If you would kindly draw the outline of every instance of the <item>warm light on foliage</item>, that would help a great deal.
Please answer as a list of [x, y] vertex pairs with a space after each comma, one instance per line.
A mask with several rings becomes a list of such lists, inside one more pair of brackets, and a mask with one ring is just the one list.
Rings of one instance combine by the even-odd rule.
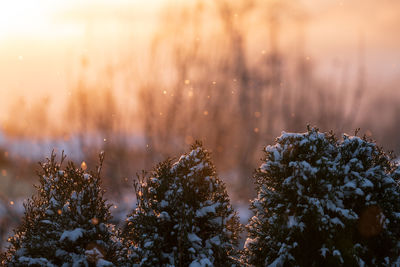
[[86, 170], [87, 169], [87, 165], [84, 160], [81, 164], [81, 168], [82, 170]]

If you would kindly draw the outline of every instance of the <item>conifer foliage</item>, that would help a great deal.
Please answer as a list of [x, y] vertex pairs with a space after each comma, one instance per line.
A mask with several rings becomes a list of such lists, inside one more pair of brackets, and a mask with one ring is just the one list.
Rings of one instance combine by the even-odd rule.
[[63, 154], [60, 164], [56, 160], [56, 156], [53, 152], [47, 162], [41, 164], [42, 169], [39, 174], [40, 183], [37, 187], [37, 194], [30, 199], [24, 204], [25, 214], [21, 225], [15, 232], [14, 236], [10, 238], [11, 245], [7, 251], [5, 265], [10, 266], [113, 266], [117, 261], [119, 243], [114, 234], [113, 227], [107, 223], [111, 218], [109, 207], [103, 197], [103, 191], [100, 187], [100, 172], [103, 159], [103, 155], [100, 156], [100, 166], [96, 173], [87, 173], [81, 169], [76, 168], [72, 162], [68, 163], [65, 169], [60, 166], [65, 158]]
[[173, 164], [171, 160], [162, 161], [149, 175], [143, 175], [135, 185], [137, 200], [137, 207], [128, 217], [124, 233], [126, 239], [131, 240], [130, 259], [141, 266], [233, 266], [237, 255], [234, 247], [237, 243], [240, 227], [238, 216], [229, 203], [229, 199], [223, 182], [218, 178], [208, 152], [197, 141], [190, 152], [181, 156], [179, 160]]
[[355, 136], [343, 136], [343, 140], [337, 140], [333, 134], [320, 132], [316, 129], [310, 129], [304, 134], [284, 133], [276, 140], [276, 145], [266, 147], [263, 163], [256, 172], [255, 177], [258, 195], [251, 205], [254, 215], [247, 226], [249, 234], [245, 246], [245, 250], [248, 264], [256, 266], [385, 266], [400, 264], [400, 193], [396, 180], [399, 174], [396, 164], [374, 142]]

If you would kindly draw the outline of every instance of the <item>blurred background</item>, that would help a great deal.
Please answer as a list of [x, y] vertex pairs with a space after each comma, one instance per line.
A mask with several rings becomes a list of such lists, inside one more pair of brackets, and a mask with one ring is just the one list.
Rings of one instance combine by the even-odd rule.
[[0, 10], [0, 241], [0, 248], [4, 246], [11, 227], [17, 223], [23, 211], [22, 202], [34, 193], [33, 184], [37, 183], [38, 161], [44, 161], [53, 149], [60, 155], [63, 150], [78, 166], [84, 161], [90, 170], [95, 168], [99, 151], [105, 151], [104, 184], [107, 197], [115, 204], [112, 208], [117, 224], [134, 205], [132, 181], [137, 173], [144, 169], [149, 170], [158, 162], [168, 157], [178, 157], [198, 138], [210, 150], [220, 176], [226, 183], [230, 197], [246, 219], [248, 200], [254, 196], [252, 174], [260, 163], [263, 147], [272, 144], [281, 131], [305, 131], [308, 123], [322, 130], [353, 134], [358, 127], [361, 133], [371, 137], [387, 150], [400, 151], [400, 91], [400, 2], [396, 0], [200, 0], [83, 0], [15, 0], [2, 2]]

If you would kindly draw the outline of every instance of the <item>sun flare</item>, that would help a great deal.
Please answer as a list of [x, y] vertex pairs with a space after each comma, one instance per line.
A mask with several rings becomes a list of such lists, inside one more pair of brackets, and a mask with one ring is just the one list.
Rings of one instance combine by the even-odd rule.
[[45, 0], [37, 0], [33, 1], [29, 0], [13, 0], [11, 1], [2, 1], [0, 8], [0, 37], [2, 39], [13, 36], [20, 36], [45, 34], [46, 30], [51, 26], [52, 18], [69, 2], [66, 0], [59, 0], [55, 1]]
[[64, 24], [73, 24], [78, 21], [62, 21], [65, 19], [71, 19], [71, 13], [77, 15], [72, 18], [76, 20], [78, 16], [84, 14], [86, 15], [96, 11], [100, 7], [106, 8], [116, 6], [125, 6], [129, 7], [136, 6], [136, 7], [153, 9], [162, 4], [164, 0], [133, 1], [121, 0], [87, 0], [83, 1], [73, 0], [19, 0], [3, 0], [0, 6], [0, 39], [15, 37], [40, 37], [57, 34], [62, 34], [69, 26]]

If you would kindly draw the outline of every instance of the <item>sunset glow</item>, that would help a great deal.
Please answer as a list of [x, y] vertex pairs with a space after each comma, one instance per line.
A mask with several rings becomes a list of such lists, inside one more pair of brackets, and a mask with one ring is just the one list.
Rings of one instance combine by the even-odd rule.
[[47, 0], [38, 0], [34, 1], [26, 0], [16, 0], [12, 1], [4, 1], [1, 3], [0, 16], [0, 38], [4, 39], [5, 38], [27, 36], [36, 36], [45, 34], [49, 29], [53, 16], [65, 6], [68, 1], [64, 0], [51, 1]]
[[[400, 239], [386, 229], [378, 218], [395, 198], [381, 190], [391, 187], [400, 172], [400, 0], [351, 0], [0, 0], [0, 266], [82, 265], [111, 266], [127, 265], [228, 266], [227, 259], [238, 260], [235, 265], [296, 265], [265, 259], [239, 264], [251, 250], [260, 255], [264, 245], [271, 251], [294, 251], [293, 257], [301, 256], [298, 266], [353, 265], [357, 259], [361, 265], [379, 265], [362, 246], [369, 243], [386, 263], [384, 241], [374, 244], [365, 238], [391, 237], [387, 249]], [[283, 229], [274, 228], [280, 239], [283, 232], [293, 232], [293, 244], [282, 243], [254, 246], [257, 240], [274, 240], [259, 236], [258, 229], [244, 244], [238, 234], [230, 234], [245, 250], [239, 253], [235, 248], [220, 260], [213, 262], [222, 252], [210, 252], [210, 246], [222, 246], [225, 239], [206, 231], [207, 236], [196, 235], [198, 226], [186, 224], [183, 220], [197, 218], [208, 228], [220, 217], [225, 222], [246, 224], [254, 212], [271, 216], [264, 226], [258, 218], [250, 223], [267, 229], [273, 217]], [[91, 242], [86, 236], [93, 234], [92, 228], [114, 230], [108, 226], [109, 215], [113, 215], [112, 224], [117, 224], [115, 241], [122, 239], [123, 245], [106, 244], [103, 239]], [[142, 233], [132, 228], [131, 237], [119, 236], [119, 232], [129, 234], [125, 226], [119, 230], [125, 220], [136, 227], [148, 222], [180, 227], [149, 235], [146, 229], [157, 229], [146, 224]], [[340, 230], [334, 241], [344, 242], [344, 246], [329, 241], [317, 246], [308, 242], [300, 244], [294, 238], [303, 238], [305, 232], [314, 234], [325, 228], [321, 238], [333, 237], [333, 230]], [[160, 249], [161, 242], [179, 238], [155, 254], [148, 254], [144, 249]], [[194, 256], [200, 244], [205, 245], [199, 252], [210, 253], [210, 258]], [[189, 234], [192, 244], [188, 249], [180, 234]], [[348, 254], [353, 251], [365, 254], [370, 262]], [[17, 227], [20, 222], [38, 232], [34, 234]], [[356, 225], [362, 241], [352, 244]], [[387, 195], [388, 204], [376, 202], [380, 195]], [[133, 240], [140, 235], [164, 240]], [[310, 257], [304, 251], [322, 261], [306, 264]], [[396, 228], [395, 215], [385, 218]], [[162, 261], [145, 262], [141, 257], [152, 260], [161, 255]], [[231, 207], [237, 209], [240, 218], [233, 218]], [[364, 200], [372, 209], [357, 206]], [[331, 222], [325, 221], [327, 212], [332, 212]], [[346, 251], [342, 262], [338, 249]], [[8, 239], [15, 227], [20, 232]], [[106, 247], [124, 250], [106, 252]], [[38, 198], [27, 199], [38, 190]], [[139, 211], [152, 216], [140, 218]], [[63, 248], [37, 247], [44, 244]], [[292, 259], [292, 253], [278, 259]], [[304, 228], [306, 222], [316, 228]], [[68, 221], [79, 220], [73, 227]], [[126, 218], [139, 218], [137, 223]], [[334, 214], [333, 206], [341, 210]], [[42, 230], [49, 227], [51, 234]], [[140, 204], [132, 211], [136, 201]], [[317, 216], [310, 212], [323, 212]]]

